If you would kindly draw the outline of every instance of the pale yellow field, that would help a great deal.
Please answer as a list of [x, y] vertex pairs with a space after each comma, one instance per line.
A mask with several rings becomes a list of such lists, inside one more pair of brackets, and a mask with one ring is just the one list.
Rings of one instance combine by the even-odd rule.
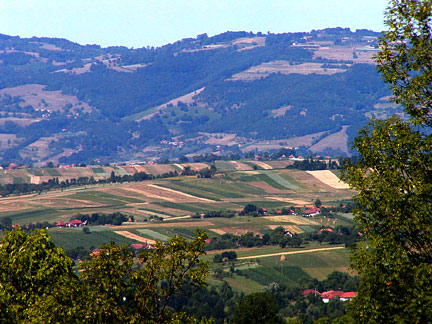
[[208, 229], [211, 231], [217, 234], [222, 235], [227, 233], [223, 230], [214, 228], [215, 229]]
[[297, 199], [287, 198], [276, 196], [270, 196], [265, 198], [276, 200], [285, 202], [298, 205], [308, 205], [311, 203], [304, 200]]
[[122, 189], [126, 191], [130, 191], [135, 192], [141, 194], [145, 197], [153, 198], [158, 199], [166, 200], [171, 202], [175, 202], [175, 199], [174, 199], [167, 197], [154, 194], [146, 190], [139, 189], [131, 187], [123, 187]]
[[235, 170], [244, 171], [251, 170], [252, 168], [248, 165], [247, 164], [236, 161], [231, 161], [231, 162], [234, 166], [237, 169]]
[[259, 161], [253, 161], [253, 163], [257, 165], [263, 169], [268, 170], [274, 169], [271, 166], [266, 163]]
[[349, 185], [341, 181], [334, 173], [329, 170], [318, 170], [314, 171], [305, 171], [308, 173], [313, 176], [320, 181], [329, 186], [335, 189], [350, 189]]
[[156, 241], [142, 237], [133, 233], [126, 231], [113, 231], [116, 233], [125, 237], [141, 242], [151, 244], [156, 244]]
[[247, 174], [254, 175], [260, 174], [260, 172], [256, 171], [245, 171], [241, 173]]
[[280, 60], [275, 61], [263, 63], [257, 66], [254, 66], [245, 71], [236, 74], [232, 76], [232, 80], [254, 80], [262, 78], [267, 76], [272, 73], [293, 74], [293, 73], [306, 75], [313, 74], [318, 74], [329, 75], [337, 73], [345, 72], [345, 69], [339, 68], [323, 68], [323, 63], [312, 63], [292, 64], [288, 61]]
[[[286, 225], [282, 226], [284, 229], [294, 233], [302, 233], [303, 231], [299, 226], [295, 225]], [[268, 225], [268, 229], [269, 228], [273, 230], [278, 227], [280, 227], [280, 225]]]
[[281, 216], [266, 216], [263, 218], [276, 222], [281, 222], [292, 223], [298, 225], [315, 225], [319, 224], [318, 222], [312, 219], [299, 216], [285, 215]]

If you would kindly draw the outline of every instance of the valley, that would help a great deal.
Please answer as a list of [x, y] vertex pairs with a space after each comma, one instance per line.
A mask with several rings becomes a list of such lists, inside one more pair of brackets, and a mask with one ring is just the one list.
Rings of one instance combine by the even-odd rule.
[[[237, 255], [234, 268], [253, 274], [261, 268], [273, 265], [300, 267], [308, 277], [324, 280], [333, 270], [348, 272], [348, 250], [338, 241], [332, 243], [307, 239], [323, 228], [330, 231], [353, 226], [352, 215], [343, 205], [349, 204], [353, 193], [331, 170], [307, 171], [284, 168], [293, 161], [264, 161], [242, 160], [238, 161], [215, 161], [218, 171], [209, 178], [182, 175], [164, 178], [155, 178], [138, 182], [104, 183], [77, 185], [30, 194], [4, 197], [0, 199], [0, 219], [10, 219], [13, 224], [25, 228], [46, 227], [54, 243], [70, 253], [78, 248], [89, 253], [101, 245], [112, 241], [137, 248], [160, 241], [168, 241], [170, 237], [178, 234], [190, 240], [198, 227], [209, 235], [209, 241], [226, 239], [232, 235], [239, 241], [270, 234], [281, 228], [291, 235], [303, 236], [303, 243], [298, 246], [287, 247], [253, 243], [257, 246], [237, 245], [222, 250], [211, 248], [203, 259], [211, 261], [216, 254], [234, 250]], [[14, 179], [41, 181], [55, 176], [60, 183], [82, 177], [94, 177], [100, 180], [109, 178], [112, 172], [122, 175], [145, 171], [154, 176], [190, 168], [196, 170], [210, 167], [210, 163], [188, 163], [184, 164], [80, 167], [63, 168], [0, 170], [3, 184], [8, 183], [7, 176], [13, 171]], [[260, 291], [265, 285], [274, 281], [282, 283], [284, 275], [274, 278], [249, 279], [237, 273], [233, 278], [229, 271], [230, 264], [223, 265], [222, 271], [226, 271], [226, 279], [236, 290], [246, 292]], [[85, 216], [96, 215], [99, 219], [105, 215], [122, 215], [124, 221], [117, 225], [90, 223], [85, 226], [67, 225], [73, 220]], [[315, 206], [316, 201], [320, 201], [329, 213], [305, 217], [301, 214]], [[258, 213], [242, 214], [248, 205], [256, 206]], [[211, 273], [222, 265], [211, 264]], [[210, 281], [217, 280], [212, 274]]]

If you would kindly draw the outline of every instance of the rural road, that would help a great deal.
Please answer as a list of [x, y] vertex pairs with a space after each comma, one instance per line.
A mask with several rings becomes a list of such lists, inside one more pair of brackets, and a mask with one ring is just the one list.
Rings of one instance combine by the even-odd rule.
[[236, 258], [239, 260], [252, 259], [258, 258], [275, 256], [286, 255], [297, 254], [306, 253], [317, 252], [333, 250], [339, 249], [343, 249], [346, 247], [342, 246], [337, 246], [339, 247], [335, 247], [323, 248], [313, 249], [297, 251], [287, 252], [283, 252], [268, 254], [256, 255], [252, 256], [240, 257]]

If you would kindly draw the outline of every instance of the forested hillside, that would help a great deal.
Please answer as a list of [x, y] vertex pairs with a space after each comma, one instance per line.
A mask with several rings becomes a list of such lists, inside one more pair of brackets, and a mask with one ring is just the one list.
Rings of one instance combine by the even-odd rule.
[[372, 57], [377, 51], [377, 33], [365, 30], [352, 32], [348, 29], [334, 28], [307, 33], [268, 34], [241, 32], [227, 32], [210, 38], [205, 34], [157, 48], [147, 47], [136, 49], [121, 47], [102, 48], [96, 45], [83, 46], [63, 39], [41, 38], [24, 38], [0, 35], [0, 156], [4, 162], [43, 164], [48, 162], [61, 163], [152, 160], [207, 153], [240, 154], [256, 150], [264, 151], [292, 147], [303, 153], [311, 152], [329, 155], [351, 154], [347, 144], [370, 117], [385, 118], [401, 110], [388, 101], [389, 92], [376, 71]]

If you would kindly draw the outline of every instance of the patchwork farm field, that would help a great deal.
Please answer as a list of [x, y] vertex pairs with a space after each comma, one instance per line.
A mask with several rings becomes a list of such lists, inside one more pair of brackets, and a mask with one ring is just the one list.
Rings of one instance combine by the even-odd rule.
[[[301, 207], [312, 207], [315, 200], [319, 199], [325, 205], [332, 206], [351, 197], [353, 193], [343, 184], [337, 182], [337, 176], [330, 171], [315, 171], [307, 172], [289, 169], [268, 169], [272, 166], [266, 164], [266, 169], [249, 171], [227, 171], [219, 172], [209, 179], [186, 176], [148, 180], [139, 182], [102, 184], [89, 185], [19, 196], [12, 196], [0, 199], [0, 217], [9, 216], [15, 224], [23, 225], [36, 222], [47, 221], [51, 222], [68, 220], [73, 215], [79, 213], [110, 213], [118, 211], [131, 216], [138, 222], [147, 220], [152, 215], [163, 217], [164, 221], [173, 220], [177, 217], [189, 217], [210, 211], [228, 209], [238, 212], [248, 204], [268, 209], [269, 215], [273, 211], [294, 206]], [[299, 220], [291, 217], [287, 223], [282, 216], [265, 220], [271, 222], [298, 225]], [[59, 173], [59, 169], [47, 170], [52, 174]], [[99, 172], [102, 167], [92, 169]], [[29, 171], [18, 170], [22, 173]], [[303, 222], [308, 220], [300, 218]]]
[[[218, 165], [222, 168], [226, 164], [226, 169], [217, 173], [210, 178], [198, 178], [194, 176], [184, 176], [127, 183], [96, 184], [19, 196], [12, 196], [0, 199], [0, 217], [9, 217], [13, 224], [24, 226], [33, 223], [68, 221], [78, 214], [108, 213], [120, 212], [135, 221], [119, 225], [87, 226], [91, 234], [84, 233], [81, 228], [49, 228], [48, 231], [56, 245], [68, 249], [80, 247], [90, 250], [112, 241], [118, 244], [147, 243], [151, 244], [157, 241], [166, 241], [174, 235], [181, 235], [189, 240], [193, 237], [195, 229], [199, 228], [207, 232], [210, 238], [216, 238], [228, 233], [243, 235], [249, 232], [262, 236], [280, 226], [294, 233], [306, 233], [316, 231], [323, 227], [334, 228], [339, 225], [352, 225], [352, 215], [341, 215], [331, 219], [321, 216], [311, 218], [278, 214], [278, 210], [295, 207], [310, 208], [318, 198], [325, 207], [331, 208], [352, 197], [353, 192], [335, 180], [336, 175], [330, 171], [317, 173], [274, 167], [269, 163], [260, 162], [260, 168], [245, 171], [242, 165], [223, 161]], [[249, 268], [273, 265], [300, 266], [308, 276], [321, 279], [334, 270], [348, 271], [348, 252], [342, 245], [336, 248], [324, 244], [293, 249], [270, 246], [248, 249], [236, 249], [238, 260], [235, 266], [248, 269], [251, 274], [236, 283], [239, 289], [246, 292], [261, 289], [266, 281]], [[203, 218], [203, 214], [213, 211], [232, 211], [238, 214], [248, 203], [267, 210], [261, 217], [235, 216], [231, 218]], [[32, 173], [34, 177], [47, 171], [51, 174], [60, 173], [60, 169], [52, 170], [20, 170], [21, 173]], [[107, 167], [97, 167], [90, 171], [99, 174], [111, 174]], [[211, 260], [215, 252], [211, 250], [205, 258]], [[274, 273], [275, 279], [282, 280], [283, 276]], [[242, 170], [233, 170], [232, 166], [239, 166]], [[170, 166], [163, 166], [165, 171]]]

